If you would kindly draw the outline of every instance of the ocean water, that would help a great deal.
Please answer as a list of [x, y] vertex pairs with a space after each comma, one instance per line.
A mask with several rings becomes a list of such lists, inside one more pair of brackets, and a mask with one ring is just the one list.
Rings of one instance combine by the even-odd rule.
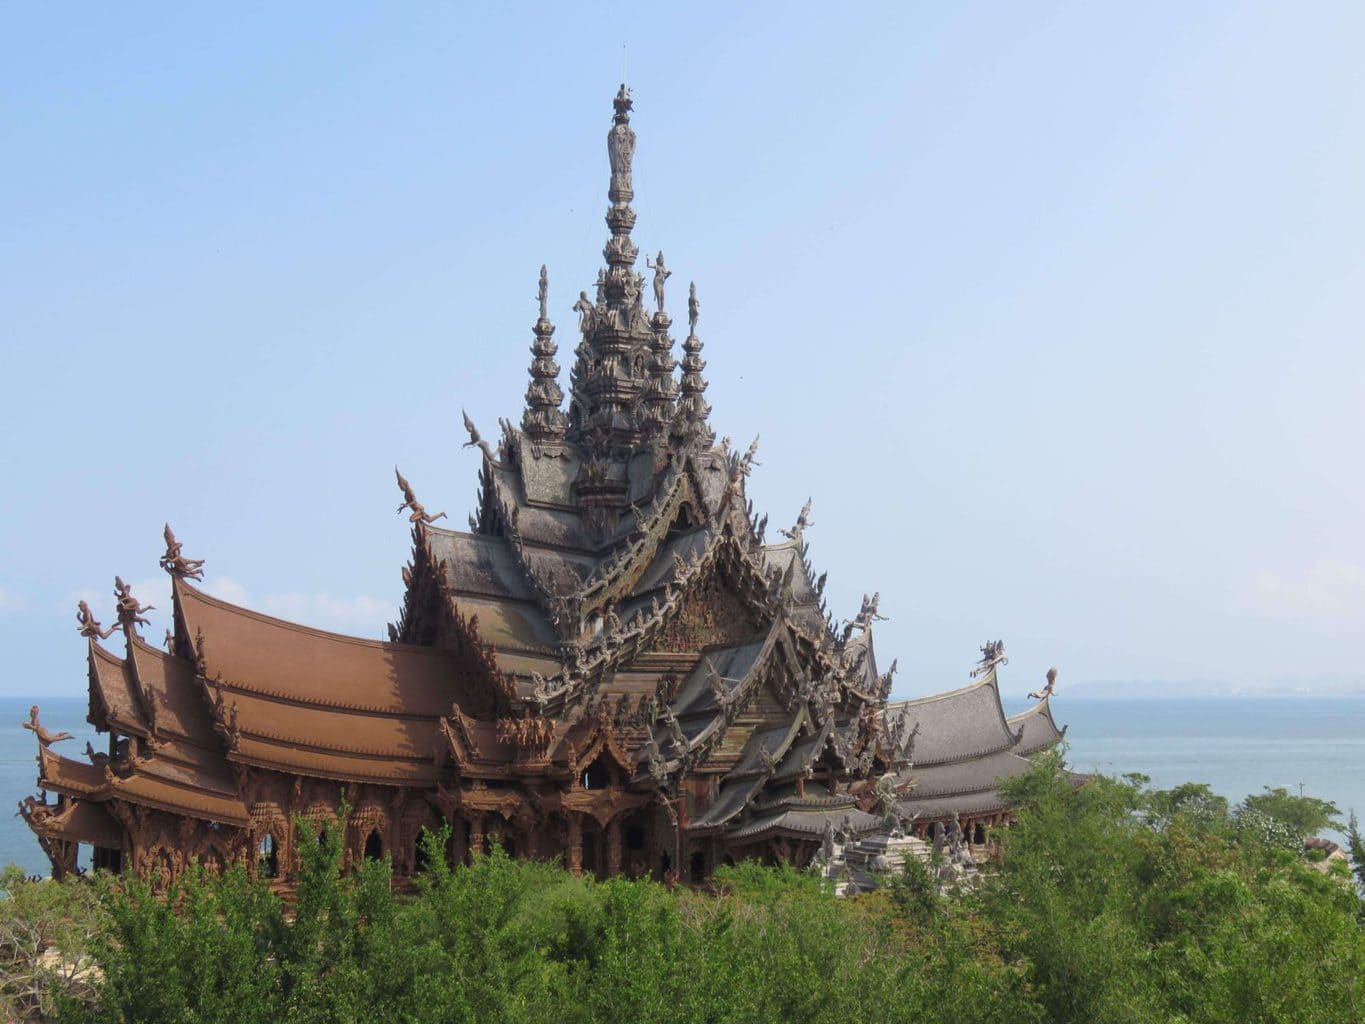
[[[1119, 775], [1136, 771], [1151, 776], [1153, 784], [1164, 789], [1187, 781], [1204, 782], [1234, 802], [1267, 786], [1281, 786], [1335, 802], [1344, 814], [1353, 807], [1365, 820], [1365, 698], [1276, 699], [1258, 698], [1115, 700], [1066, 699], [1065, 694], [1053, 702], [1058, 724], [1068, 724], [1068, 761], [1075, 770]], [[0, 808], [14, 808], [23, 797], [36, 792], [36, 739], [21, 726], [34, 699], [0, 698]], [[38, 697], [44, 726], [53, 731], [70, 730], [75, 738], [57, 745], [58, 751], [79, 758], [88, 739], [99, 749], [104, 747], [85, 720], [86, 700]], [[17, 813], [0, 818], [0, 865], [12, 862], [35, 874], [48, 872], [47, 860]]]

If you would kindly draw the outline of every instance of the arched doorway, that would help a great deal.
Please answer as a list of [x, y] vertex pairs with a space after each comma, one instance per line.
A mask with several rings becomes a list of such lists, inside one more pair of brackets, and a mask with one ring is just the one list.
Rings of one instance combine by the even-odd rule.
[[382, 860], [384, 855], [384, 846], [383, 839], [378, 828], [374, 828], [369, 833], [364, 844], [363, 855], [366, 860]]

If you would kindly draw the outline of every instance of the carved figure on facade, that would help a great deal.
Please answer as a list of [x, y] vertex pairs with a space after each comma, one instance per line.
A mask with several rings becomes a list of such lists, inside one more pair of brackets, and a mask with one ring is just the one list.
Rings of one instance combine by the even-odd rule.
[[106, 639], [119, 629], [118, 625], [112, 626], [106, 630], [102, 628], [101, 623], [95, 619], [86, 601], [82, 599], [78, 603], [77, 621], [79, 635], [91, 639]]
[[202, 568], [206, 561], [202, 559], [191, 559], [184, 557], [181, 553], [183, 545], [176, 538], [168, 522], [164, 526], [163, 535], [166, 545], [166, 550], [159, 560], [160, 567], [174, 577], [202, 580], [204, 575]]

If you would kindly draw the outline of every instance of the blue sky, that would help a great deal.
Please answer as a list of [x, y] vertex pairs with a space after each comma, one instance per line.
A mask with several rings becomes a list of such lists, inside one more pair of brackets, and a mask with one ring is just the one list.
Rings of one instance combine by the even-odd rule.
[[408, 540], [391, 471], [399, 463], [425, 503], [461, 524], [473, 503], [477, 457], [462, 446], [461, 407], [488, 431], [522, 408], [538, 266], [547, 263], [562, 356], [573, 348], [573, 297], [592, 284], [605, 238], [606, 130], [625, 43], [636, 101], [638, 243], [668, 263], [699, 288], [714, 427], [742, 444], [763, 434], [751, 495], [777, 528], [814, 495], [811, 553], [837, 615], [853, 615], [863, 591], [881, 591], [880, 656], [900, 658], [899, 696], [960, 685], [983, 640], [1007, 640], [1009, 692], [1022, 693], [1058, 664], [1062, 691], [1101, 680], [1197, 687], [1231, 693], [1263, 686], [1365, 688], [1358, 652], [1365, 629], [1365, 190], [1365, 7], [1357, 4], [1181, 3], [1146, 4], [563, 5], [0, 6], [0, 471], [0, 641], [6, 654], [0, 694], [80, 694], [85, 655], [72, 618], [80, 595], [110, 624], [115, 572], [164, 609], [160, 527], [168, 518], [219, 594], [314, 625], [375, 637], [395, 614]]

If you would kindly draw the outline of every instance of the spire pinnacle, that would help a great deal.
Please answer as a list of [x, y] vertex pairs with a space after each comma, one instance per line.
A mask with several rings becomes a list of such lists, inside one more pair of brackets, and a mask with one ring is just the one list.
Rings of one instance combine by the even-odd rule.
[[533, 357], [529, 371], [531, 378], [526, 394], [526, 408], [523, 415], [522, 429], [535, 446], [556, 445], [563, 439], [565, 428], [564, 415], [560, 409], [564, 394], [556, 381], [560, 368], [554, 358], [557, 352], [557, 346], [552, 338], [555, 328], [547, 316], [548, 292], [548, 278], [546, 266], [541, 265], [538, 292], [539, 316], [533, 328], [535, 339], [531, 347]]
[[681, 362], [683, 373], [672, 434], [675, 443], [681, 447], [709, 448], [715, 442], [715, 433], [709, 428], [708, 418], [712, 408], [704, 400], [704, 393], [708, 386], [702, 374], [707, 364], [701, 357], [703, 346], [695, 331], [699, 313], [699, 303], [696, 296], [695, 282], [689, 285], [688, 305], [690, 332], [683, 345], [684, 356]]

